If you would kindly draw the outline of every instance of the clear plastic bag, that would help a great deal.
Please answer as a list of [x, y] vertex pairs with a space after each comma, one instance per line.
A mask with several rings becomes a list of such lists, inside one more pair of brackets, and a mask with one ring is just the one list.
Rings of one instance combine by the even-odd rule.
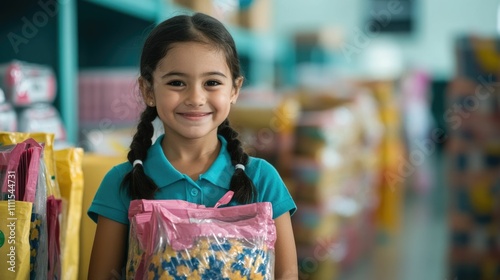
[[129, 251], [127, 263], [127, 279], [274, 279], [274, 245], [276, 238], [276, 231], [272, 215], [272, 207], [270, 203], [266, 202], [221, 208], [210, 208], [180, 200], [136, 200], [131, 202], [129, 213], [131, 221]]
[[35, 200], [33, 206], [33, 212], [31, 217], [30, 240], [30, 247], [31, 251], [30, 256], [30, 279], [38, 279], [43, 278], [47, 275], [48, 259], [47, 228], [46, 205], [47, 198], [46, 193], [46, 177], [45, 164], [42, 152], [42, 156], [40, 159], [37, 187], [35, 195]]

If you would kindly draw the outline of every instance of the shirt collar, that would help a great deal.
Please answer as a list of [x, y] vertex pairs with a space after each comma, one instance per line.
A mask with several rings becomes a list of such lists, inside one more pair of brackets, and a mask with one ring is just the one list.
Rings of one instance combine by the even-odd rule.
[[218, 138], [221, 144], [221, 148], [219, 154], [215, 160], [206, 172], [200, 176], [200, 180], [206, 180], [216, 186], [228, 189], [230, 188], [230, 181], [232, 176], [234, 172], [234, 168], [231, 163], [230, 155], [227, 149], [227, 143], [226, 139], [222, 136], [218, 134]]
[[[144, 164], [146, 174], [156, 183], [159, 188], [167, 186], [185, 178], [183, 174], [176, 170], [168, 160], [164, 154], [161, 145], [164, 135], [162, 135], [157, 138], [155, 142], [148, 151], [148, 156]], [[200, 175], [200, 180], [206, 180], [216, 186], [228, 189], [230, 180], [234, 172], [234, 168], [231, 163], [231, 159], [228, 151], [227, 150], [227, 141], [220, 135], [217, 136], [221, 144], [221, 148], [218, 156], [206, 172]]]

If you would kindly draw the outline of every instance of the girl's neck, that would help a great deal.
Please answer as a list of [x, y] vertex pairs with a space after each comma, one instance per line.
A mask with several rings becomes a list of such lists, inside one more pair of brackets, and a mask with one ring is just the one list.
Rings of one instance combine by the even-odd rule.
[[195, 161], [208, 156], [212, 154], [217, 154], [220, 149], [220, 144], [217, 137], [206, 139], [207, 138], [201, 139], [177, 141], [166, 135], [162, 141], [162, 149], [169, 161], [175, 160], [188, 161]]
[[169, 161], [178, 171], [187, 175], [196, 180], [198, 176], [206, 171], [216, 159], [219, 153], [221, 146], [217, 137], [215, 137], [208, 139], [203, 139], [176, 141], [166, 135], [162, 141], [162, 150]]

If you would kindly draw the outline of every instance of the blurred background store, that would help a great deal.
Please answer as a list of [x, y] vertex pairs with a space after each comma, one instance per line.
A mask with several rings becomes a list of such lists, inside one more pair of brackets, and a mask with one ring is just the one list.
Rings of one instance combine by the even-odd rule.
[[55, 133], [55, 148], [78, 146], [85, 150], [83, 161], [84, 188], [78, 200], [84, 210], [74, 218], [81, 221], [79, 247], [70, 252], [76, 261], [63, 279], [85, 279], [94, 227], [85, 212], [104, 173], [111, 166], [124, 160], [142, 103], [137, 89], [138, 63], [143, 40], [154, 24], [170, 16], [197, 11], [212, 15], [225, 23], [235, 38], [246, 79], [242, 95], [230, 116], [250, 154], [265, 158], [278, 168], [299, 208], [293, 219], [301, 279], [336, 279], [340, 280], [389, 279], [461, 280], [500, 279], [500, 39], [500, 2], [495, 0], [472, 1], [468, 0], [315, 0], [301, 1], [279, 0], [20, 0], [1, 2], [0, 10], [0, 131], [42, 131]]

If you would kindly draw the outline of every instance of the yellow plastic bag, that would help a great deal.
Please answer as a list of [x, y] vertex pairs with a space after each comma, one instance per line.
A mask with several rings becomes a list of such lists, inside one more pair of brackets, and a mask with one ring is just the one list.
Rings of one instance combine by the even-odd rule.
[[44, 149], [43, 155], [46, 169], [47, 191], [47, 196], [53, 195], [56, 198], [61, 198], [59, 187], [56, 180], [56, 173], [54, 156], [53, 152], [54, 142], [54, 134], [50, 133], [43, 133], [39, 132], [33, 133], [9, 132], [0, 132], [0, 145], [6, 145], [17, 144], [22, 142], [29, 138], [32, 138], [39, 143], [43, 143]]
[[79, 148], [69, 148], [61, 150], [57, 150], [54, 152], [58, 182], [63, 202], [63, 211], [61, 227], [61, 250], [62, 270], [61, 279], [76, 280], [78, 277], [80, 242], [80, 224], [82, 213], [83, 185], [83, 173], [82, 169], [83, 149]]
[[30, 226], [30, 221], [32, 209], [32, 203], [21, 201], [7, 200], [5, 201], [0, 201], [0, 274], [3, 280], [24, 280], [30, 278], [30, 246], [29, 242]]

